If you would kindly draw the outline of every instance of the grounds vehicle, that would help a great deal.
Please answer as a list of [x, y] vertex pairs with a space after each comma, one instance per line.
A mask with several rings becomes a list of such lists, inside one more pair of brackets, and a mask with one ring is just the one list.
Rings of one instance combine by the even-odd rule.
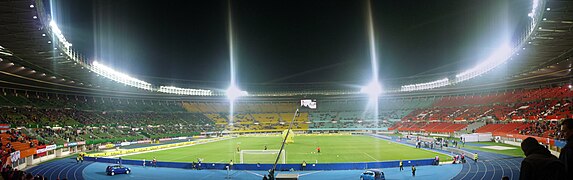
[[118, 164], [114, 164], [114, 165], [107, 166], [106, 171], [107, 174], [112, 176], [116, 174], [127, 174], [131, 173], [131, 169], [124, 166]]
[[382, 170], [373, 169], [369, 169], [362, 173], [360, 177], [361, 180], [385, 180], [385, 177], [383, 172], [382, 171]]

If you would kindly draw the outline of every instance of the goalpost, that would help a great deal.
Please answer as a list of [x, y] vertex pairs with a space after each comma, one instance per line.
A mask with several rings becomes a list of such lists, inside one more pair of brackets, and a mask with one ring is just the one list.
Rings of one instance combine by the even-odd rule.
[[286, 155], [285, 150], [273, 150], [241, 150], [240, 153], [240, 163], [249, 163], [253, 164], [257, 163], [266, 164], [273, 164], [275, 161], [275, 159], [279, 153], [280, 152], [282, 164], [286, 164]]

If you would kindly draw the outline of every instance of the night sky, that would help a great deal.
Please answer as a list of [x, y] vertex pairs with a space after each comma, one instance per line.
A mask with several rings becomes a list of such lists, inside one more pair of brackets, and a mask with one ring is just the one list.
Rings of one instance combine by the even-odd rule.
[[[228, 0], [176, 1], [140, 0], [136, 1], [118, 0], [81, 1], [75, 0], [52, 0], [54, 17], [56, 21], [75, 49], [91, 59], [96, 59], [113, 68], [147, 81], [169, 85], [179, 79], [189, 84], [198, 83], [229, 84]], [[367, 27], [366, 0], [232, 0], [230, 6], [235, 39], [234, 43], [239, 84], [278, 84], [293, 83], [298, 84], [331, 82], [343, 84], [363, 84], [370, 80], [371, 74]], [[505, 36], [510, 36], [522, 29], [532, 2], [523, 0], [474, 0], [470, 1], [432, 0], [394, 0], [390, 1], [373, 0], [372, 7], [381, 81], [395, 81], [405, 77], [436, 74], [450, 75], [473, 66], [502, 42]]]

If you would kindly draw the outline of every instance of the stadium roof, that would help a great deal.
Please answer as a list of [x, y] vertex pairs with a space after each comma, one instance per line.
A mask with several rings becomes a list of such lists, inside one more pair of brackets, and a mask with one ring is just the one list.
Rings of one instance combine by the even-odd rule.
[[[0, 57], [2, 61], [0, 65], [3, 86], [77, 92], [104, 93], [116, 92], [149, 95], [165, 96], [163, 94], [126, 86], [100, 76], [87, 67], [93, 63], [93, 59], [83, 57], [82, 52], [74, 51], [70, 55], [66, 49], [59, 45], [55, 45], [57, 40], [54, 30], [50, 26], [50, 19], [43, 1], [38, 0], [33, 3], [26, 0], [10, 0], [0, 2]], [[457, 83], [433, 90], [414, 93], [410, 92], [405, 94], [435, 94], [455, 92], [469, 92], [478, 89], [499, 89], [551, 83], [571, 83], [571, 69], [573, 50], [573, 34], [571, 29], [573, 22], [573, 2], [549, 0], [540, 4], [540, 17], [530, 33], [525, 32], [529, 25], [521, 22], [520, 27], [525, 30], [516, 30], [513, 36], [513, 47], [519, 47], [519, 51], [515, 51], [510, 60], [491, 71], [467, 82]], [[274, 94], [297, 95], [318, 95], [322, 94], [349, 95], [360, 89], [334, 80], [323, 82], [291, 83], [245, 83], [244, 87], [252, 92], [270, 96]], [[421, 83], [435, 80], [446, 77], [453, 78], [454, 74], [450, 71], [441, 71], [445, 66], [428, 72], [424, 72], [420, 75], [382, 79], [385, 87], [394, 88], [411, 83]], [[180, 84], [184, 87], [216, 89], [217, 85], [206, 83], [192, 82], [184, 80], [168, 79], [171, 83]], [[389, 94], [404, 94], [397, 91]]]

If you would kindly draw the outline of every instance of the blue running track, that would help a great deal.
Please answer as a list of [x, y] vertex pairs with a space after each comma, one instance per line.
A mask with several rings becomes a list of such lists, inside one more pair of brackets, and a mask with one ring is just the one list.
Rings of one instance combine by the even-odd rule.
[[45, 163], [26, 169], [25, 171], [34, 175], [42, 175], [51, 180], [62, 179], [66, 178], [70, 180], [74, 179], [79, 180], [83, 180], [84, 178], [82, 174], [84, 170], [88, 165], [93, 164], [93, 162], [89, 162], [85, 161], [82, 163], [77, 164], [75, 158], [64, 158], [66, 159], [56, 160]]
[[507, 176], [511, 179], [519, 179], [520, 168], [523, 158], [519, 157], [514, 157], [505, 155], [486, 152], [466, 149], [467, 151], [478, 152], [479, 158], [477, 163], [472, 160], [467, 159], [467, 163], [463, 164], [463, 167], [460, 173], [452, 179], [463, 179], [472, 180], [476, 179], [481, 180], [488, 180], [493, 179], [498, 180], [502, 178], [503, 176]]

